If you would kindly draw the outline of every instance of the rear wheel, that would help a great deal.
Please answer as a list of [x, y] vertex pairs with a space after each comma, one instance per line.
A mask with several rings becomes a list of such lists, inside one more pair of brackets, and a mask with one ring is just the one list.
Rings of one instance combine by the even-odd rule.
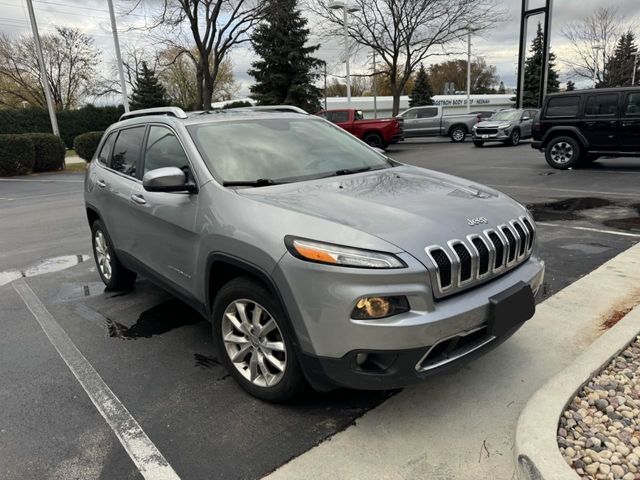
[[92, 236], [92, 243], [94, 255], [98, 272], [102, 280], [109, 290], [127, 290], [132, 288], [136, 279], [136, 273], [123, 266], [118, 259], [104, 227], [100, 221], [96, 219], [91, 226]]
[[238, 384], [245, 390], [257, 398], [272, 402], [283, 402], [290, 399], [303, 389], [306, 383], [296, 358], [293, 343], [293, 336], [286, 322], [284, 310], [280, 303], [262, 284], [248, 277], [239, 277], [232, 280], [221, 289], [215, 299], [213, 311], [213, 339], [220, 360]]
[[473, 140], [473, 144], [477, 147], [482, 147], [484, 145], [484, 141], [480, 140]]
[[369, 145], [369, 146], [377, 148], [384, 148], [384, 142], [381, 136], [377, 133], [369, 133], [364, 136], [363, 141]]
[[450, 137], [452, 142], [457, 143], [464, 142], [466, 135], [466, 130], [464, 127], [460, 126], [456, 126], [451, 129], [450, 133]]
[[575, 166], [581, 161], [581, 148], [577, 141], [571, 137], [562, 136], [553, 139], [548, 143], [545, 152], [545, 159], [550, 166], [557, 169], [567, 169]]

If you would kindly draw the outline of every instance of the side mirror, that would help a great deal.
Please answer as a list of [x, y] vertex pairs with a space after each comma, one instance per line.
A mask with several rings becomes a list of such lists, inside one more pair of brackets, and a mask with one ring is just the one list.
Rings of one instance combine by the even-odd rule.
[[524, 116], [522, 119], [523, 123], [524, 121], [528, 121], [532, 119], [528, 116]]
[[180, 169], [176, 167], [163, 167], [147, 172], [143, 178], [143, 188], [150, 192], [190, 192], [194, 190], [193, 185], [188, 184], [185, 173]]

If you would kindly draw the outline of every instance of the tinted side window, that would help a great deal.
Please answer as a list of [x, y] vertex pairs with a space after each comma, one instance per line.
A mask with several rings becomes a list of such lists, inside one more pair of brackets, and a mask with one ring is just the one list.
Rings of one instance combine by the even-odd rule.
[[640, 93], [629, 93], [626, 99], [623, 111], [626, 116], [640, 116]]
[[115, 143], [109, 167], [117, 171], [133, 177], [136, 173], [136, 170], [139, 159], [141, 146], [144, 138], [145, 127], [143, 126], [121, 130]]
[[413, 109], [412, 110], [408, 110], [404, 112], [401, 116], [405, 119], [415, 119], [417, 116], [417, 110]]
[[418, 118], [431, 118], [437, 116], [437, 109], [435, 108], [421, 108], [423, 109], [418, 110]]
[[577, 117], [580, 101], [580, 96], [570, 96], [568, 97], [558, 97], [550, 99], [547, 105], [546, 116], [549, 117]]
[[349, 118], [349, 115], [347, 111], [335, 111], [333, 112], [328, 112], [328, 114], [327, 119], [332, 122], [335, 123], [340, 123], [347, 122]]
[[117, 134], [118, 133], [114, 132], [109, 135], [105, 141], [101, 149], [97, 159], [101, 164], [106, 165], [112, 153], [113, 147]]
[[173, 132], [167, 128], [156, 126], [151, 126], [150, 128], [144, 155], [144, 173], [151, 170], [166, 167], [176, 167], [182, 169], [189, 166], [187, 157], [180, 143]]
[[618, 94], [598, 94], [596, 95], [592, 95], [588, 98], [585, 109], [585, 115], [602, 115], [609, 116], [617, 114]]

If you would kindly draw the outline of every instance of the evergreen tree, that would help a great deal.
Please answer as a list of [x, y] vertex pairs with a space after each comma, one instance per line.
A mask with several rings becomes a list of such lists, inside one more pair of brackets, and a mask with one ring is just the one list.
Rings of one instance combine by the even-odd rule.
[[[544, 36], [542, 30], [541, 24], [538, 22], [537, 32], [530, 49], [531, 56], [525, 61], [523, 107], [538, 107], [540, 102], [540, 87], [542, 71], [542, 60]], [[559, 91], [559, 75], [555, 68], [556, 55], [549, 51], [548, 71], [547, 92], [551, 93]]]
[[422, 63], [416, 77], [409, 99], [409, 106], [414, 107], [428, 105], [432, 105], [433, 99], [432, 101], [433, 92], [428, 75]]
[[136, 76], [130, 100], [130, 106], [131, 110], [135, 110], [147, 108], [160, 107], [168, 105], [165, 88], [160, 82], [155, 74], [155, 72], [148, 68], [147, 63], [143, 61], [141, 70], [136, 72]]
[[566, 91], [574, 91], [575, 89], [575, 83], [572, 81], [570, 80], [566, 82]]
[[500, 94], [505, 94], [506, 92], [505, 86], [503, 81], [501, 81], [499, 85], [499, 87], [497, 93]]
[[614, 52], [611, 58], [606, 62], [604, 74], [604, 81], [599, 83], [597, 87], [607, 87], [630, 86], [632, 81], [634, 64], [634, 58], [633, 54], [637, 49], [635, 42], [635, 37], [633, 33], [629, 31], [621, 36], [617, 44]]
[[312, 55], [320, 45], [306, 46], [310, 31], [306, 27], [308, 23], [297, 7], [297, 0], [268, 0], [264, 21], [255, 29], [251, 39], [254, 50], [261, 59], [252, 63], [252, 68], [248, 73], [255, 78], [256, 83], [250, 87], [251, 97], [261, 105], [272, 105], [283, 104], [294, 105], [312, 113], [321, 109], [320, 98], [323, 92], [313, 84], [319, 76], [317, 72], [323, 62]]

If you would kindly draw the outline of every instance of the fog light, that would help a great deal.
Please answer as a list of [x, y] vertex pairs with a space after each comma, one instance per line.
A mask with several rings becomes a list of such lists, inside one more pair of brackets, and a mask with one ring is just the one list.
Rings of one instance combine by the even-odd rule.
[[406, 297], [402, 296], [394, 296], [390, 297], [366, 297], [359, 299], [351, 315], [352, 319], [379, 319], [395, 315], [409, 311], [409, 306]]
[[356, 364], [359, 366], [363, 364], [367, 361], [368, 355], [367, 353], [360, 353], [356, 354]]

